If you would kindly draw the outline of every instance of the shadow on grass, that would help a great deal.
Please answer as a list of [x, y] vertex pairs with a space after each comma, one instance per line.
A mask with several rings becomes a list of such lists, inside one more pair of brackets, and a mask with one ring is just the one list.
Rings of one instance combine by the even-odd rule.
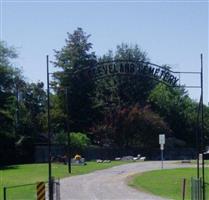
[[5, 170], [18, 169], [20, 167], [17, 165], [10, 165], [8, 166], [0, 166], [0, 170]]

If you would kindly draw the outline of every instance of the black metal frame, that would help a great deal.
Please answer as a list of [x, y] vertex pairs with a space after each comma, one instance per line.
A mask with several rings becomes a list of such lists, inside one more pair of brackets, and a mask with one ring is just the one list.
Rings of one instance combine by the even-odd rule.
[[50, 95], [49, 78], [49, 58], [48, 54], [46, 58], [47, 70], [47, 103], [48, 109], [47, 113], [48, 125], [48, 174], [49, 190], [49, 200], [53, 200], [53, 186], [52, 181], [53, 181], [51, 165], [52, 156], [51, 153], [51, 129], [50, 120], [51, 122], [50, 117]]
[[[52, 146], [51, 139], [51, 128], [50, 119], [51, 121], [50, 112], [50, 88], [49, 75], [55, 73], [50, 73], [49, 70], [49, 57], [47, 54], [46, 58], [47, 66], [47, 103], [48, 111], [47, 115], [48, 121], [48, 173], [49, 191], [49, 200], [53, 200], [53, 180], [51, 166], [52, 155], [51, 152], [51, 144]], [[72, 172], [71, 167], [71, 156], [70, 139], [70, 135], [69, 118], [69, 114], [68, 95], [68, 87], [63, 87], [61, 88], [65, 90], [65, 96], [67, 116], [66, 125], [67, 123], [67, 150], [68, 168], [68, 172], [70, 173]]]
[[66, 122], [67, 126], [67, 139], [68, 153], [67, 152], [68, 156], [67, 155], [68, 159], [68, 172], [71, 173], [71, 148], [70, 144], [71, 144], [70, 136], [70, 132], [69, 119], [69, 106], [68, 101], [69, 103], [68, 99], [69, 101], [68, 96], [68, 87], [66, 87], [65, 90], [66, 103], [67, 119], [67, 124]]
[[[198, 110], [197, 121], [197, 128], [196, 137], [197, 147], [196, 145], [197, 153], [197, 177], [199, 178], [200, 174], [199, 169], [200, 171], [199, 155], [201, 152], [204, 156], [204, 139], [203, 124], [204, 120], [203, 115], [203, 56], [202, 53], [200, 57], [201, 61], [201, 72], [187, 71], [182, 72], [178, 71], [173, 71], [169, 69], [165, 69], [165, 65], [164, 67], [159, 65], [148, 62], [129, 60], [117, 60], [97, 63], [97, 65], [93, 66], [95, 68], [99, 65], [104, 64], [120, 62], [133, 62], [140, 63], [144, 65], [157, 67], [167, 71], [172, 74], [178, 74], [180, 78], [181, 73], [182, 74], [193, 74], [200, 75], [200, 85], [186, 86], [187, 85], [181, 86], [180, 84], [176, 86], [172, 86], [168, 84], [164, 81], [159, 80], [152, 76], [146, 76], [153, 79], [154, 79], [159, 82], [161, 82], [166, 85], [166, 86], [176, 88], [174, 87], [192, 88], [196, 88], [201, 89], [201, 93], [200, 98]], [[49, 152], [48, 157], [49, 175], [48, 173], [49, 178], [49, 182], [50, 184], [52, 179], [51, 170], [51, 145], [50, 114], [50, 95], [49, 78], [49, 74], [55, 74], [53, 73], [49, 73], [49, 65], [48, 54], [47, 57], [47, 85], [48, 107], [48, 150]], [[71, 169], [70, 146], [70, 138], [69, 134], [70, 130], [69, 123], [69, 109], [67, 104], [67, 116], [68, 142], [68, 169], [69, 173], [71, 173]], [[203, 190], [203, 200], [205, 200], [205, 182], [204, 175], [205, 177], [204, 164], [204, 157], [203, 155], [202, 158], [202, 168]], [[86, 67], [78, 70], [73, 73], [71, 73], [67, 72], [67, 74], [71, 74], [75, 75], [80, 72], [87, 70], [91, 67], [88, 66]], [[49, 193], [49, 200], [53, 200], [53, 194], [50, 188]], [[66, 86], [66, 100], [68, 103], [68, 91]], [[56, 74], [61, 74], [66, 73], [66, 72], [56, 72]], [[201, 124], [199, 118], [200, 114], [200, 110], [201, 110]], [[97, 79], [101, 79], [105, 77], [107, 76], [101, 76]], [[141, 76], [145, 76], [147, 75], [143, 75]]]

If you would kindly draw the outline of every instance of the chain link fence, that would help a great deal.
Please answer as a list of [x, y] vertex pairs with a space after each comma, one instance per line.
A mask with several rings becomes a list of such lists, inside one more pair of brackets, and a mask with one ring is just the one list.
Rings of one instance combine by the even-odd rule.
[[206, 200], [209, 199], [209, 183], [207, 182], [205, 182], [205, 198]]
[[203, 183], [202, 178], [193, 178], [192, 176], [191, 181], [191, 200], [203, 200], [203, 194], [202, 196], [203, 192]]

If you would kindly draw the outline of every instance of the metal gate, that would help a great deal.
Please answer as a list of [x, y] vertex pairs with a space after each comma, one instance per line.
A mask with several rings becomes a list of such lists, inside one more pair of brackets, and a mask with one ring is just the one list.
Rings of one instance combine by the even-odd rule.
[[203, 195], [202, 197], [203, 191], [203, 183], [202, 178], [196, 179], [198, 178], [193, 178], [192, 176], [191, 181], [191, 200], [203, 200]]
[[[3, 200], [38, 200], [37, 193], [37, 183], [31, 183], [33, 184], [28, 184], [11, 186], [7, 186], [3, 187]], [[53, 200], [60, 200], [60, 183], [59, 179], [53, 181]], [[48, 182], [44, 182], [45, 184], [45, 199], [47, 200], [49, 196], [49, 186]]]

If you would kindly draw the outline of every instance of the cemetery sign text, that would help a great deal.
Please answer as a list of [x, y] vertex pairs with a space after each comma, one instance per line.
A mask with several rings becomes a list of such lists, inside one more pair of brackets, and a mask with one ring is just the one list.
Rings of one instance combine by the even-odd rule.
[[92, 67], [88, 67], [81, 73], [85, 73], [85, 75], [91, 78], [96, 78], [119, 74], [122, 75], [141, 75], [148, 76], [155, 79], [163, 82], [166, 83], [171, 86], [176, 86], [179, 79], [172, 74], [173, 72], [165, 67], [162, 67], [154, 64], [137, 61], [113, 61], [111, 62], [105, 62], [97, 63], [97, 65]]

